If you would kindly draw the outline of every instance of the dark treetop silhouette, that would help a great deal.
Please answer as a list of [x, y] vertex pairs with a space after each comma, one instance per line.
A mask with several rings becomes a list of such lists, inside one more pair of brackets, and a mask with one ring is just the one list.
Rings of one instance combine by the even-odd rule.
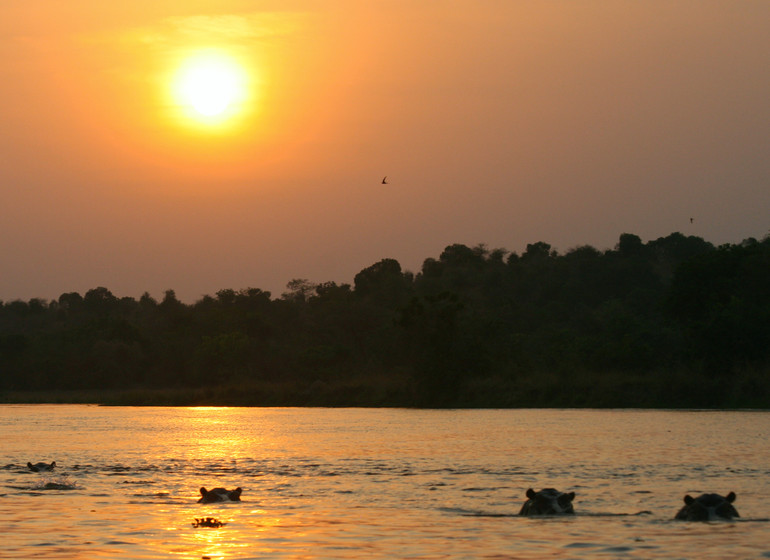
[[770, 398], [770, 240], [749, 239], [740, 244], [716, 247], [700, 238], [677, 233], [645, 243], [636, 235], [624, 233], [611, 251], [581, 245], [561, 255], [545, 242], [530, 243], [522, 254], [480, 246], [450, 245], [436, 258], [426, 258], [417, 274], [403, 270], [396, 259], [386, 258], [358, 272], [352, 285], [294, 279], [279, 298], [259, 289], [223, 289], [192, 304], [181, 303], [170, 289], [159, 302], [146, 293], [141, 298], [117, 297], [104, 287], [63, 294], [56, 300], [0, 301], [0, 400], [20, 402], [61, 400], [136, 404], [342, 405], [413, 406], [583, 406], [768, 407]]

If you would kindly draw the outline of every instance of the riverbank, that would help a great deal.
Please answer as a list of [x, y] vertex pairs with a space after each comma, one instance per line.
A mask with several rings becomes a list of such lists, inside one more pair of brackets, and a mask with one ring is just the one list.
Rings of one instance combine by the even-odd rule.
[[770, 373], [763, 371], [754, 371], [728, 376], [709, 376], [678, 372], [650, 372], [637, 374], [593, 373], [530, 374], [507, 379], [497, 377], [473, 378], [451, 392], [434, 397], [428, 388], [417, 386], [406, 376], [363, 377], [332, 382], [317, 379], [304, 385], [295, 381], [197, 387], [148, 388], [144, 387], [104, 390], [47, 391], [7, 391], [0, 393], [0, 404], [36, 404], [49, 403], [94, 404], [110, 406], [275, 406], [298, 407], [403, 407], [454, 408], [633, 408], [770, 409]]

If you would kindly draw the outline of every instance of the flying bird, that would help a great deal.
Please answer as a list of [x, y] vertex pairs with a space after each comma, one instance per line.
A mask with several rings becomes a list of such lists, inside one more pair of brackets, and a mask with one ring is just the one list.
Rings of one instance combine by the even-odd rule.
[[381, 183], [384, 184], [388, 184], [387, 180], [386, 182], [387, 176], [383, 177], [383, 178]]

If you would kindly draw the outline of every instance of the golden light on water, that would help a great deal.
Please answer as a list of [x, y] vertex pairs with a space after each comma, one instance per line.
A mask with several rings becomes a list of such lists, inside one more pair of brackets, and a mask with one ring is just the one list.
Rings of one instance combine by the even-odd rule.
[[[233, 428], [241, 414], [237, 408], [227, 407], [191, 407], [186, 409], [193, 413], [185, 418], [185, 422], [190, 428], [188, 433], [189, 439], [189, 444], [198, 460], [214, 463], [221, 463], [225, 461], [231, 465], [235, 464], [232, 459], [227, 458], [227, 450], [260, 449], [268, 440], [264, 429], [260, 429], [240, 431]], [[196, 487], [190, 491], [197, 500], [199, 496]], [[203, 438], [200, 434], [207, 434]]]
[[172, 75], [169, 92], [180, 123], [197, 128], [224, 129], [235, 127], [252, 113], [255, 95], [253, 89], [255, 81], [252, 70], [233, 54], [223, 50], [209, 49], [194, 52], [185, 56]]

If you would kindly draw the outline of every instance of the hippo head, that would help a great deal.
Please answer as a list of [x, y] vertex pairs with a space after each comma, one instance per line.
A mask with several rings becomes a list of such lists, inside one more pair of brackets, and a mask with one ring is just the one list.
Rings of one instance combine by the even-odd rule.
[[49, 464], [44, 462], [39, 462], [35, 464], [28, 462], [27, 465], [30, 470], [34, 472], [46, 472], [53, 471], [56, 466], [56, 462], [54, 461]]
[[575, 497], [575, 492], [564, 493], [552, 488], [546, 488], [536, 492], [531, 488], [525, 493], [528, 499], [521, 508], [520, 515], [544, 515], [567, 514], [574, 514], [572, 502]]
[[201, 497], [198, 501], [198, 503], [208, 503], [230, 501], [240, 501], [240, 497], [242, 489], [239, 487], [234, 490], [227, 490], [223, 488], [215, 488], [209, 491], [204, 487], [200, 488]]
[[725, 520], [729, 520], [733, 518], [740, 517], [737, 511], [732, 504], [736, 498], [735, 492], [730, 492], [726, 497], [716, 494], [703, 494], [697, 498], [687, 495], [684, 498], [685, 504], [676, 515], [674, 519], [694, 521]]

